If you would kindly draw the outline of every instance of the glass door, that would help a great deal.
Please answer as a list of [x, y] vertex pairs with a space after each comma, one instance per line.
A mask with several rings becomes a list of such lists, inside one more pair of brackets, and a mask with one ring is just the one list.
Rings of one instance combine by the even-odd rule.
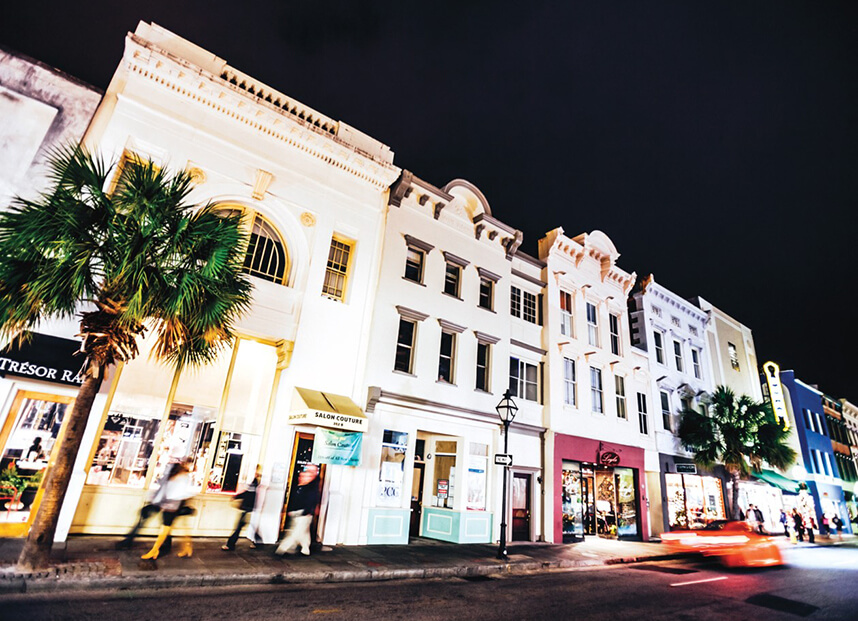
[[23, 536], [27, 534], [41, 499], [44, 481], [54, 453], [58, 447], [66, 415], [70, 411], [73, 398], [41, 393], [21, 391], [17, 394], [0, 434], [0, 446], [2, 450], [0, 461], [0, 536]]

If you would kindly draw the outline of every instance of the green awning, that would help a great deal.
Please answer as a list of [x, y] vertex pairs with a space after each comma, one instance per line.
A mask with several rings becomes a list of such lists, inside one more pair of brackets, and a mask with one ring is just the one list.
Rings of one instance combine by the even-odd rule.
[[763, 469], [760, 473], [752, 472], [752, 477], [769, 484], [791, 494], [797, 494], [799, 490], [797, 482], [782, 475], [774, 471]]

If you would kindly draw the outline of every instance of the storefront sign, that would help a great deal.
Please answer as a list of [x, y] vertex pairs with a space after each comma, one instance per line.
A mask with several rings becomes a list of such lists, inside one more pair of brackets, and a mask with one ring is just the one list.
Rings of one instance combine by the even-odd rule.
[[288, 418], [288, 422], [293, 425], [306, 424], [360, 432], [365, 432], [368, 428], [368, 419], [364, 417], [347, 414], [342, 414], [312, 409], [294, 411], [289, 413]]
[[313, 445], [312, 463], [351, 466], [359, 466], [363, 434], [358, 432], [347, 432], [324, 429], [318, 429]]
[[606, 466], [617, 466], [620, 462], [620, 457], [616, 452], [610, 451], [599, 454], [599, 464]]
[[437, 494], [436, 494], [439, 499], [445, 499], [448, 497], [449, 487], [449, 481], [446, 479], [439, 479], [437, 483]]
[[683, 463], [675, 463], [675, 473], [693, 474], [697, 474], [696, 466], [695, 464]]
[[779, 376], [779, 367], [776, 363], [769, 361], [764, 364], [763, 367], [765, 374], [771, 403], [776, 419], [782, 421], [784, 430], [788, 430], [790, 426], [782, 387]]
[[26, 377], [32, 379], [76, 386], [80, 386], [84, 379], [79, 373], [85, 357], [73, 355], [80, 350], [81, 342], [32, 332], [31, 338], [23, 344], [12, 343], [0, 352], [0, 376], [11, 375]]

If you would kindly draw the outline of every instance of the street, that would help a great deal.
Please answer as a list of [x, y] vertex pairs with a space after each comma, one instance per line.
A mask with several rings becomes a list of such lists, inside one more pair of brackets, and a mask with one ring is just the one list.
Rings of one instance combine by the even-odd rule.
[[411, 620], [482, 619], [706, 619], [854, 619], [858, 610], [858, 548], [810, 548], [786, 549], [787, 567], [761, 570], [728, 570], [711, 561], [694, 559], [625, 565], [595, 569], [514, 576], [346, 584], [300, 585], [136, 592], [6, 596], [0, 602], [3, 619], [53, 619], [72, 620], [95, 619], [172, 619], [256, 619], [407, 619]]

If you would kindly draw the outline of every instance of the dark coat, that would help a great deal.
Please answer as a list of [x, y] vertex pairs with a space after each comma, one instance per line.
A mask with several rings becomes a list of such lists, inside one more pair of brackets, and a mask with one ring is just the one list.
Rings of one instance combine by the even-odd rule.
[[318, 477], [306, 485], [299, 485], [291, 495], [287, 507], [287, 511], [302, 511], [305, 515], [314, 513], [320, 499], [319, 484]]
[[248, 512], [253, 511], [255, 506], [258, 487], [259, 483], [257, 479], [254, 479], [243, 492], [239, 493], [235, 498], [240, 501], [239, 509], [242, 511]]

